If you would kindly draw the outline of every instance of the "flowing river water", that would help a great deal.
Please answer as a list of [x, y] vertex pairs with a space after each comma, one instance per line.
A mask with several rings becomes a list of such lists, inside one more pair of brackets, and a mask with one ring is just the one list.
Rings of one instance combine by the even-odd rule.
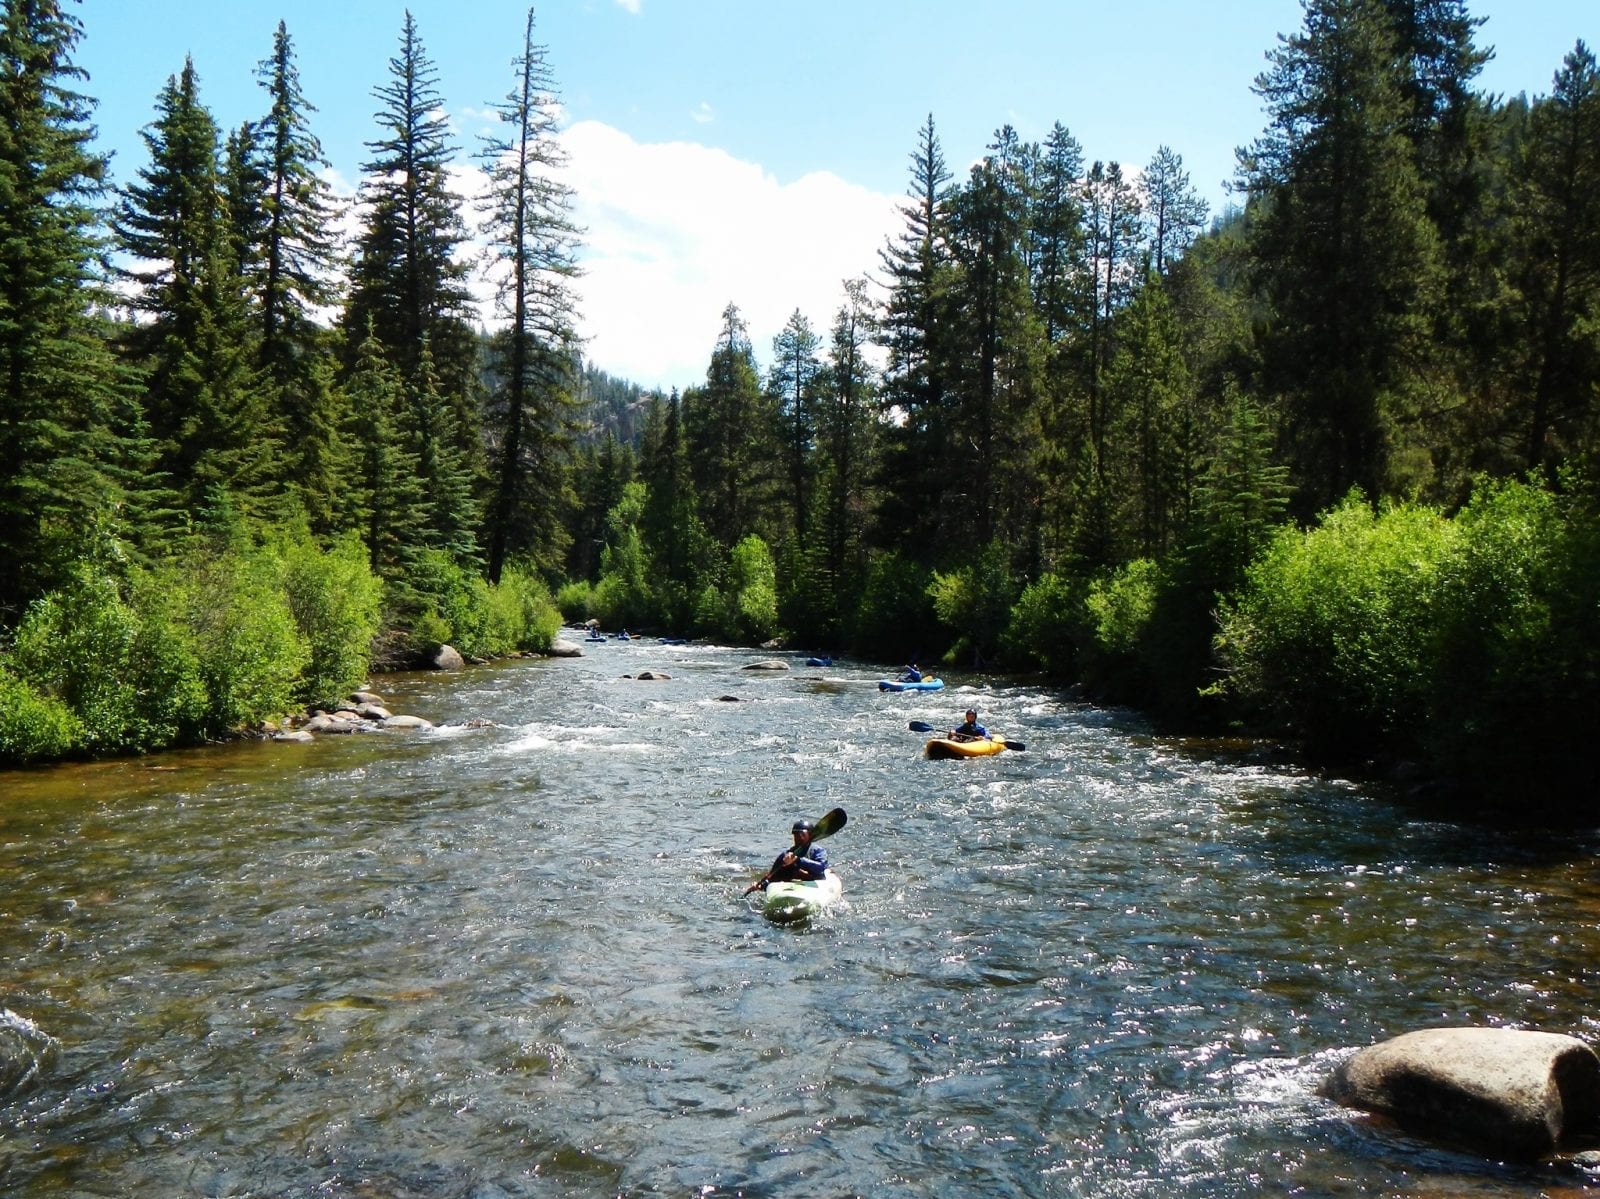
[[[440, 722], [440, 730], [236, 745], [0, 776], [0, 1193], [10, 1196], [494, 1197], [529, 1196], [1531, 1196], [1600, 1191], [1600, 1168], [1577, 1161], [1517, 1168], [1426, 1145], [1319, 1099], [1315, 1087], [1344, 1050], [1423, 1026], [1496, 1023], [1600, 1038], [1600, 835], [1507, 832], [1418, 817], [1379, 794], [1237, 750], [1154, 737], [1133, 715], [1087, 707], [1041, 687], [957, 679], [942, 694], [880, 694], [870, 665], [748, 672], [757, 652], [636, 641], [592, 646], [585, 657], [375, 679], [392, 708]], [[791, 820], [845, 806], [850, 823], [825, 846], [846, 883], [843, 904], [808, 925], [771, 925], [740, 894], [787, 842]], [[947, 727], [973, 701], [986, 724], [1027, 749], [973, 761], [925, 761], [912, 719]]]

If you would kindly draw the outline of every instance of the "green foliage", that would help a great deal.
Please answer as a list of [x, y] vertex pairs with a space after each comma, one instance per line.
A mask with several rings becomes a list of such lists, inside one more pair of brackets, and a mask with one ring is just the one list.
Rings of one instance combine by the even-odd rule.
[[13, 669], [37, 689], [63, 703], [78, 716], [82, 726], [81, 747], [91, 752], [111, 752], [143, 748], [134, 732], [136, 692], [126, 674], [137, 628], [133, 612], [122, 602], [113, 580], [81, 570], [68, 587], [49, 593], [32, 604], [18, 628], [12, 652]]
[[1347, 754], [1405, 747], [1427, 714], [1429, 681], [1433, 669], [1439, 575], [1453, 546], [1455, 528], [1431, 508], [1401, 504], [1377, 513], [1354, 493], [1310, 530], [1283, 529], [1249, 570], [1245, 590], [1225, 611], [1219, 642], [1231, 670], [1230, 684], [1241, 698], [1325, 750]]
[[1434, 761], [1472, 778], [1523, 789], [1529, 774], [1572, 789], [1592, 791], [1594, 775], [1590, 743], [1600, 710], [1600, 518], [1583, 495], [1558, 496], [1528, 483], [1482, 483], [1455, 523], [1457, 535], [1439, 574], [1436, 629], [1437, 662], [1431, 672], [1430, 719], [1425, 743]]
[[1001, 643], [1006, 661], [1017, 664], [1030, 664], [1052, 676], [1060, 678], [1070, 677], [1077, 660], [1077, 634], [1088, 623], [1082, 590], [1062, 576], [1050, 572], [1025, 587], [1013, 608]]
[[182, 627], [168, 635], [175, 640], [180, 637], [192, 645], [205, 699], [203, 732], [217, 737], [292, 709], [295, 687], [310, 657], [309, 647], [296, 626], [282, 588], [278, 560], [270, 552], [254, 551], [234, 552], [181, 569], [168, 569], [142, 581], [135, 595], [148, 632], [168, 610], [181, 613]]
[[734, 630], [743, 642], [761, 642], [777, 632], [778, 613], [776, 574], [770, 550], [764, 539], [752, 534], [741, 539], [731, 552], [730, 574], [734, 621]]
[[875, 559], [870, 565], [867, 582], [855, 622], [852, 644], [902, 659], [913, 657], [932, 658], [945, 642], [928, 592], [932, 576], [927, 568], [906, 556], [892, 551]]
[[1137, 559], [1090, 582], [1084, 601], [1086, 628], [1080, 655], [1084, 681], [1096, 688], [1123, 695], [1148, 693], [1148, 679], [1143, 650], [1155, 610], [1161, 577], [1158, 565], [1150, 559]]
[[439, 550], [424, 551], [413, 573], [404, 581], [409, 615], [405, 621], [413, 651], [427, 651], [449, 643], [467, 657], [486, 659], [505, 656], [520, 650], [547, 650], [562, 620], [544, 584], [532, 570], [515, 565], [506, 567], [499, 584], [490, 584], [476, 572]]
[[0, 664], [0, 761], [24, 764], [63, 758], [72, 754], [83, 741], [83, 727], [68, 706], [60, 700], [42, 694], [27, 682], [13, 675]]
[[927, 588], [936, 616], [955, 638], [954, 655], [972, 658], [979, 666], [994, 654], [1009, 621], [1016, 588], [1010, 570], [1008, 546], [996, 539], [988, 544], [976, 564], [947, 573], [935, 572]]
[[769, 547], [760, 537], [753, 534], [741, 540], [731, 551], [725, 586], [709, 582], [699, 590], [694, 613], [694, 627], [697, 634], [744, 644], [759, 643], [771, 637], [777, 630], [778, 612], [776, 575]]
[[564, 621], [571, 624], [580, 624], [592, 618], [596, 611], [596, 587], [586, 579], [566, 581], [558, 590], [554, 600], [556, 608]]
[[283, 587], [296, 624], [309, 645], [310, 659], [298, 685], [296, 698], [307, 705], [329, 705], [364, 683], [370, 665], [373, 640], [379, 629], [383, 584], [371, 570], [364, 545], [357, 536], [347, 535], [325, 551], [302, 539], [282, 548]]
[[491, 644], [511, 650], [547, 652], [555, 640], [562, 622], [562, 615], [541, 577], [529, 568], [513, 565], [504, 571], [498, 584], [491, 586], [488, 593], [489, 615], [487, 626], [491, 632]]
[[106, 300], [96, 267], [102, 248], [97, 220], [107, 161], [94, 152], [93, 101], [76, 90], [84, 75], [71, 61], [82, 25], [60, 2], [0, 5], [0, 109], [5, 115], [0, 140], [0, 465], [0, 624], [17, 622], [29, 600], [68, 581], [88, 530], [103, 526], [119, 537], [140, 504], [127, 502], [148, 486], [143, 426], [106, 344], [105, 329], [94, 314]]
[[649, 565], [640, 525], [645, 512], [647, 489], [643, 483], [634, 480], [623, 487], [622, 498], [607, 516], [607, 543], [601, 554], [601, 575], [594, 594], [593, 614], [610, 627], [625, 627], [647, 624], [656, 619], [657, 607], [651, 584]]

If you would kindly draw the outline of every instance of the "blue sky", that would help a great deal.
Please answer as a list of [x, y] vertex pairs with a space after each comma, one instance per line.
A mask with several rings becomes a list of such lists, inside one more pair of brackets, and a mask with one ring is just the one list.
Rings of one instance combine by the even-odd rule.
[[[1119, 0], [915, 0], [812, 0], [805, 4], [742, 0], [562, 0], [535, 5], [535, 39], [545, 46], [568, 117], [569, 174], [587, 233], [581, 323], [597, 366], [648, 386], [684, 386], [701, 382], [726, 303], [740, 306], [760, 361], [768, 362], [771, 338], [797, 308], [823, 333], [841, 303], [843, 279], [872, 271], [908, 181], [909, 157], [931, 112], [949, 165], [959, 176], [1004, 123], [1036, 141], [1060, 120], [1082, 144], [1086, 157], [1142, 168], [1162, 144], [1176, 151], [1214, 213], [1226, 203], [1235, 150], [1260, 134], [1265, 122], [1251, 85], [1279, 35], [1300, 28], [1299, 0]], [[103, 148], [114, 151], [113, 178], [125, 183], [145, 161], [139, 136], [164, 80], [193, 55], [204, 100], [225, 129], [261, 114], [266, 100], [254, 77], [280, 19], [285, 20], [337, 189], [353, 191], [373, 128], [374, 89], [384, 82], [408, 6], [438, 73], [439, 91], [458, 134], [463, 190], [474, 188], [472, 160], [491, 105], [508, 92], [528, 5], [505, 0], [84, 0], [77, 9], [86, 29], [76, 61], [89, 72]], [[1497, 53], [1479, 81], [1493, 92], [1543, 94], [1576, 39], [1600, 46], [1600, 5], [1591, 0], [1476, 0], [1469, 11], [1488, 20], [1477, 40]]]

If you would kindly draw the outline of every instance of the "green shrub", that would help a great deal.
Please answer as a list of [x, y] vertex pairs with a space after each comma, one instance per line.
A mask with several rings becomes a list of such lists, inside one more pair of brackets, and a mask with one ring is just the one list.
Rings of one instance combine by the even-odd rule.
[[223, 735], [288, 711], [294, 706], [297, 686], [311, 657], [309, 643], [297, 626], [282, 586], [281, 568], [275, 556], [256, 550], [242, 553], [230, 552], [185, 572], [166, 572], [140, 589], [138, 602], [147, 629], [159, 624], [161, 610], [180, 597], [187, 633], [193, 645], [206, 698], [204, 728], [209, 735]]
[[572, 625], [582, 624], [593, 617], [596, 611], [595, 587], [588, 580], [574, 580], [564, 583], [557, 591], [554, 602], [561, 618]]
[[1001, 639], [1001, 645], [1008, 661], [1033, 666], [1056, 678], [1069, 678], [1076, 667], [1078, 632], [1088, 624], [1082, 591], [1062, 576], [1050, 573], [1026, 586], [1012, 610], [1008, 625]]
[[1455, 537], [1452, 524], [1432, 509], [1402, 504], [1378, 514], [1354, 494], [1307, 531], [1282, 529], [1248, 571], [1244, 591], [1225, 609], [1218, 643], [1229, 666], [1235, 694], [1322, 749], [1352, 754], [1401, 747], [1426, 718], [1429, 683], [1435, 668], [1438, 576]]
[[328, 705], [340, 699], [365, 681], [370, 665], [373, 639], [379, 629], [383, 584], [371, 570], [360, 538], [352, 533], [324, 552], [305, 540], [294, 542], [282, 551], [283, 589], [298, 629], [306, 639], [310, 656], [296, 691], [296, 700], [307, 705]]
[[1145, 662], [1145, 645], [1156, 603], [1160, 581], [1159, 567], [1150, 559], [1137, 559], [1089, 581], [1083, 603], [1084, 626], [1079, 638], [1079, 660], [1084, 680], [1099, 691], [1127, 700], [1141, 698], [1149, 692], [1149, 680]]
[[730, 566], [733, 635], [742, 641], [758, 643], [768, 639], [777, 631], [778, 613], [776, 574], [771, 552], [766, 542], [759, 535], [751, 534], [742, 539], [731, 551]]
[[414, 651], [430, 652], [448, 643], [468, 657], [494, 657], [501, 650], [490, 644], [488, 586], [475, 569], [466, 567], [447, 552], [438, 549], [420, 552], [403, 582], [393, 588], [395, 603], [388, 621], [407, 637]]
[[505, 646], [504, 652], [515, 650], [546, 653], [554, 642], [562, 623], [562, 615], [543, 581], [530, 570], [514, 566], [503, 571], [500, 583], [490, 591], [490, 626], [498, 643]]
[[81, 746], [83, 730], [81, 724], [67, 706], [58, 699], [41, 694], [27, 682], [0, 668], [0, 761], [22, 764], [54, 760], [70, 755]]
[[997, 539], [988, 545], [975, 565], [965, 566], [949, 574], [936, 572], [927, 588], [936, 616], [956, 640], [950, 655], [954, 657], [970, 657], [979, 666], [992, 655], [1000, 642], [1008, 622], [1016, 591], [1010, 572], [1008, 548]]
[[1563, 497], [1529, 484], [1506, 481], [1481, 484], [1455, 522], [1457, 535], [1439, 573], [1436, 631], [1438, 663], [1432, 674], [1430, 748], [1436, 764], [1475, 778], [1544, 776], [1569, 780], [1593, 774], [1587, 743], [1600, 716], [1600, 526], [1593, 512], [1571, 495]]
[[26, 612], [16, 634], [12, 660], [14, 670], [41, 694], [58, 700], [74, 713], [81, 725], [80, 746], [92, 754], [140, 749], [138, 695], [129, 667], [138, 630], [136, 613], [119, 598], [115, 581], [82, 568], [70, 584], [35, 601]]

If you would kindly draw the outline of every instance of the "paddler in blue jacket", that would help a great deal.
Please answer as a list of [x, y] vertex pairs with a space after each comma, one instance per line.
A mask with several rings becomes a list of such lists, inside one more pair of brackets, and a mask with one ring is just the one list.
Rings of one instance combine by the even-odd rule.
[[951, 730], [949, 740], [962, 741], [988, 739], [988, 729], [977, 722], [977, 713], [975, 708], [966, 709], [964, 723]]
[[915, 662], [912, 662], [903, 669], [902, 675], [899, 681], [906, 683], [918, 683], [923, 680], [923, 676]]
[[767, 875], [745, 890], [747, 895], [758, 889], [765, 890], [769, 882], [794, 880], [804, 881], [821, 879], [828, 868], [825, 850], [812, 841], [813, 826], [808, 820], [796, 820], [792, 827], [793, 845], [778, 855]]

